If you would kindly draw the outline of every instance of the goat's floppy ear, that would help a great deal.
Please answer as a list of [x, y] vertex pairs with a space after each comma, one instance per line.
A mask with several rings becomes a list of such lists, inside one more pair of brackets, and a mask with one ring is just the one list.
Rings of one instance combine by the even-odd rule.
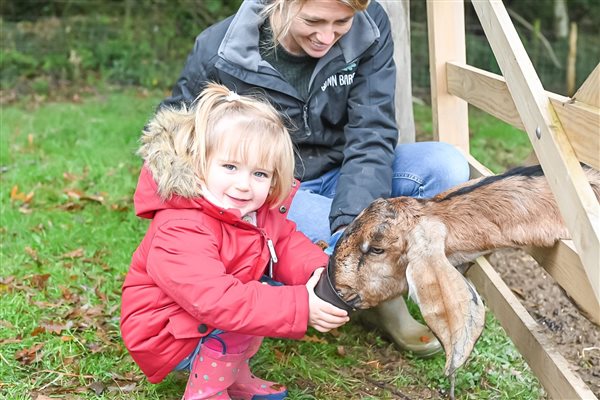
[[485, 318], [485, 310], [482, 302], [476, 291], [448, 260], [445, 255], [446, 227], [441, 221], [429, 218], [422, 218], [418, 225], [408, 234], [408, 263], [406, 274], [410, 295], [417, 303], [427, 324], [443, 345], [446, 356], [445, 374], [449, 376], [465, 363], [482, 331]]

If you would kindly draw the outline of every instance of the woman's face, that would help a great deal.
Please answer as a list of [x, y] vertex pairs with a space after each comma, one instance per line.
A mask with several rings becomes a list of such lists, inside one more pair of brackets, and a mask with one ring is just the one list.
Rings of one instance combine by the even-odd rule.
[[289, 52], [296, 55], [306, 55], [316, 58], [322, 58], [340, 38], [350, 30], [355, 12], [351, 7], [343, 4], [336, 0], [307, 0], [292, 20], [288, 34], [281, 40], [281, 44]]

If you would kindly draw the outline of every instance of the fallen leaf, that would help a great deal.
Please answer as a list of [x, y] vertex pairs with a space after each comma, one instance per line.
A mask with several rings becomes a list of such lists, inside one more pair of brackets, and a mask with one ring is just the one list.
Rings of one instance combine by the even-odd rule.
[[46, 331], [43, 327], [37, 326], [36, 326], [30, 334], [30, 336], [37, 336], [46, 332]]
[[80, 258], [84, 256], [85, 254], [85, 252], [83, 248], [79, 248], [66, 253], [65, 253], [59, 257], [62, 259], [68, 258], [72, 259], [75, 258]]
[[46, 288], [47, 282], [50, 276], [50, 274], [36, 274], [38, 275], [33, 275], [29, 277], [30, 286], [34, 288], [41, 289], [43, 289], [42, 290]]
[[28, 365], [35, 361], [37, 356], [37, 352], [44, 346], [44, 343], [39, 343], [27, 349], [23, 349], [15, 353], [15, 360], [16, 360], [25, 365]]
[[95, 293], [97, 297], [101, 300], [102, 300], [103, 303], [107, 303], [107, 297], [105, 294], [101, 292], [98, 286], [96, 286], [95, 289]]
[[18, 185], [14, 185], [11, 190], [10, 196], [11, 202], [20, 201], [27, 204], [30, 203], [34, 196], [34, 192], [32, 191], [27, 194], [24, 193], [19, 191], [19, 189]]
[[90, 389], [93, 390], [96, 395], [100, 395], [105, 391], [106, 387], [103, 382], [93, 381], [89, 386]]
[[380, 364], [379, 360], [370, 360], [372, 361], [367, 361], [365, 364], [372, 368], [379, 369], [380, 369], [381, 364]]
[[39, 263], [39, 259], [37, 251], [28, 246], [23, 250], [37, 263]]
[[84, 208], [82, 204], [72, 202], [68, 202], [55, 207], [66, 211], [78, 211], [83, 209]]
[[84, 200], [97, 202], [104, 205], [105, 199], [102, 194], [95, 194], [91, 195], [87, 194], [81, 190], [76, 188], [70, 188], [64, 190], [68, 197], [77, 200]]
[[324, 344], [328, 343], [325, 339], [310, 335], [305, 335], [305, 336], [300, 339], [300, 340], [305, 342], [320, 343], [324, 343]]
[[63, 178], [67, 181], [69, 181], [71, 182], [79, 180], [81, 178], [76, 175], [72, 173], [68, 172], [64, 172], [63, 174]]
[[60, 324], [52, 322], [43, 322], [39, 325], [47, 331], [45, 332], [59, 334], [64, 330], [67, 330], [73, 327], [73, 322], [71, 321], [66, 321], [68, 322], [64, 324]]

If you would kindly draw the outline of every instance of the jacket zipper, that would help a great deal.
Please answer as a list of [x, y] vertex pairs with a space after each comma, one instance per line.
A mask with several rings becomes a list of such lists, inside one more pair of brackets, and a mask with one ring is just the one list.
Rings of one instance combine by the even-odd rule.
[[278, 260], [273, 243], [271, 239], [267, 239], [267, 246], [269, 250], [270, 255], [269, 266], [269, 272], [268, 274], [271, 279], [273, 278], [273, 264], [278, 262]]
[[311, 132], [312, 134], [310, 127], [308, 123], [308, 102], [310, 98], [310, 96], [305, 104], [304, 102], [303, 109], [303, 119], [306, 136], [311, 136]]

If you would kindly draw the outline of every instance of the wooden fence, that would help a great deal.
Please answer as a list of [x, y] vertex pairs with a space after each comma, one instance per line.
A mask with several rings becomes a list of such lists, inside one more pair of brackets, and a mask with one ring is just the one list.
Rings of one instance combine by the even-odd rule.
[[[464, 0], [427, 0], [427, 11], [434, 135], [436, 139], [454, 144], [466, 154], [471, 165], [472, 177], [491, 174], [489, 170], [469, 154], [468, 103], [526, 132], [558, 203], [561, 213], [572, 236], [572, 240], [559, 242], [553, 249], [527, 249], [531, 254], [565, 290], [590, 320], [600, 325], [600, 207], [580, 166], [580, 161], [600, 170], [600, 63], [571, 99], [545, 91], [501, 0], [471, 0], [502, 72], [501, 76], [466, 65]], [[487, 260], [481, 256], [467, 274], [545, 389], [550, 397], [558, 399], [596, 399], [595, 395], [576, 373], [570, 370], [568, 362], [541, 336], [542, 327], [535, 322]], [[393, 9], [406, 13], [407, 0], [397, 1], [383, 1], [394, 22]], [[405, 35], [400, 30], [401, 40], [397, 40], [396, 46], [405, 46]]]

